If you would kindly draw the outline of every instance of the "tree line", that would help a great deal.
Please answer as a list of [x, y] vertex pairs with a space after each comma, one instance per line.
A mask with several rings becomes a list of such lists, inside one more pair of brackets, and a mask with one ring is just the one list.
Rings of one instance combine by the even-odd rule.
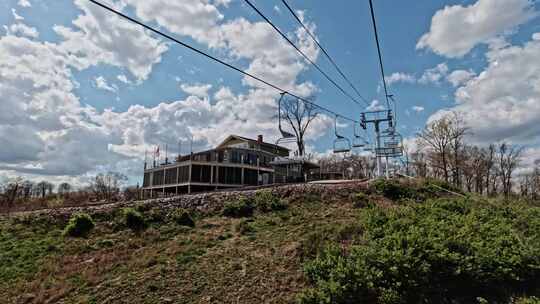
[[67, 182], [56, 184], [46, 181], [35, 182], [18, 177], [5, 180], [4, 182], [0, 183], [0, 208], [5, 211], [12, 210], [15, 206], [19, 209], [42, 207], [51, 207], [55, 205], [70, 206], [99, 201], [116, 201], [124, 199], [128, 200], [138, 198], [138, 191], [137, 187], [126, 187], [127, 177], [121, 173], [115, 172], [109, 172], [96, 175], [86, 186], [77, 187]]
[[[404, 154], [399, 163], [391, 168], [395, 171], [411, 177], [432, 178], [442, 180], [464, 191], [473, 192], [489, 196], [502, 195], [507, 197], [511, 195], [520, 195], [533, 199], [538, 199], [540, 188], [540, 159], [535, 162], [534, 168], [523, 168], [526, 173], [516, 174], [523, 160], [524, 147], [506, 142], [495, 143], [483, 146], [472, 144], [466, 141], [468, 135], [472, 135], [473, 130], [467, 127], [457, 112], [451, 112], [434, 121], [428, 123], [421, 131], [417, 132], [414, 141], [404, 145]], [[351, 155], [343, 157], [333, 155], [319, 159], [322, 172], [334, 171], [343, 173], [346, 178], [367, 178], [375, 176], [376, 164], [374, 157], [355, 155]]]

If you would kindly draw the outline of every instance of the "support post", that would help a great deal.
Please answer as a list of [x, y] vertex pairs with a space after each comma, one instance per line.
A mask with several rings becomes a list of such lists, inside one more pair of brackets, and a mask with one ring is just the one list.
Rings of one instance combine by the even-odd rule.
[[386, 179], [389, 179], [389, 169], [388, 160], [388, 156], [386, 156], [385, 159], [385, 163], [386, 167], [385, 172]]
[[192, 161], [190, 160], [189, 168], [188, 183], [188, 194], [191, 194], [191, 181], [192, 177], [191, 179], [192, 173]]
[[377, 169], [377, 177], [380, 177], [381, 175], [381, 159], [379, 155], [378, 156], [378, 152], [380, 148], [380, 132], [379, 123], [378, 120], [375, 124], [376, 138], [376, 148], [375, 153], [376, 157]]

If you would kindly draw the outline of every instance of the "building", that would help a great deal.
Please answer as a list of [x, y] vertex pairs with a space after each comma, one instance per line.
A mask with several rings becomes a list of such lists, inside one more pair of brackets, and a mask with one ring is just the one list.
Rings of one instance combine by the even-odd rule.
[[319, 165], [307, 160], [302, 158], [276, 157], [271, 163], [274, 170], [274, 183], [294, 183], [310, 181], [317, 179], [318, 175], [314, 175], [314, 173], [319, 171], [320, 167]]
[[275, 170], [271, 162], [279, 158], [288, 158], [290, 149], [273, 144], [264, 142], [262, 134], [255, 140], [235, 135], [231, 135], [214, 149], [179, 157], [172, 163], [166, 163], [150, 168], [144, 168], [143, 192], [145, 197], [149, 197], [207, 191], [230, 188], [271, 184], [275, 182]]

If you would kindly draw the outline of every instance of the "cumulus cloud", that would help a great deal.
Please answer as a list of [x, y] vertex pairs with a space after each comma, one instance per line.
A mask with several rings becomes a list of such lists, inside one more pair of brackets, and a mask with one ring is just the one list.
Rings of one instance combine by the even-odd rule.
[[442, 63], [437, 65], [437, 66], [433, 68], [427, 69], [418, 81], [419, 83], [424, 84], [440, 84], [441, 80], [445, 78], [448, 73], [449, 69], [446, 63]]
[[212, 87], [212, 85], [208, 84], [196, 84], [192, 85], [186, 84], [181, 84], [180, 86], [183, 91], [194, 96], [200, 97], [203, 98], [208, 96], [208, 92]]
[[392, 84], [401, 82], [406, 83], [415, 83], [416, 81], [414, 75], [409, 74], [400, 72], [396, 72], [386, 77], [387, 83], [388, 85], [392, 85]]
[[24, 17], [21, 16], [17, 14], [16, 10], [17, 9], [13, 8], [11, 10], [13, 18], [17, 21], [21, 21], [24, 20]]
[[448, 57], [461, 57], [467, 54], [477, 45], [483, 43], [487, 43], [492, 39], [504, 34], [524, 23], [538, 16], [538, 12], [534, 10], [534, 2], [529, 0], [478, 0], [477, 2], [468, 6], [457, 5], [447, 6], [443, 9], [436, 12], [431, 21], [431, 27], [428, 33], [424, 34], [417, 43], [417, 49], [430, 49], [436, 53]]
[[39, 34], [39, 33], [36, 28], [25, 25], [27, 24], [20, 23], [16, 23], [9, 26], [4, 26], [5, 29], [7, 33], [8, 34], [20, 36], [24, 36], [32, 38], [38, 38]]
[[465, 83], [471, 79], [475, 76], [475, 73], [471, 70], [455, 70], [447, 76], [447, 80], [455, 87], [457, 87]]
[[18, 3], [19, 6], [24, 7], [30, 7], [32, 6], [29, 0], [19, 0]]
[[[455, 91], [455, 97], [457, 104], [451, 109], [461, 112], [464, 120], [474, 131], [474, 137], [477, 141], [492, 142], [503, 140], [511, 140], [515, 142], [538, 143], [538, 134], [540, 134], [540, 63], [540, 41], [534, 38], [523, 45], [512, 45], [499, 49], [490, 50], [486, 55], [488, 64], [484, 71], [463, 84]], [[440, 115], [441, 111], [435, 114]]]
[[424, 111], [425, 109], [424, 107], [420, 106], [413, 106], [412, 109], [414, 112], [419, 113]]
[[[125, 173], [140, 177], [144, 152], [159, 144], [169, 143], [169, 147], [175, 147], [179, 139], [194, 138], [194, 149], [208, 148], [220, 142], [225, 135], [222, 130], [252, 137], [260, 133], [270, 140], [277, 138], [275, 117], [277, 93], [245, 78], [243, 83], [249, 89], [244, 93], [234, 93], [228, 88], [222, 87], [210, 97], [210, 84], [183, 87], [191, 96], [184, 99], [163, 101], [153, 108], [135, 105], [123, 112], [116, 112], [111, 109], [100, 111], [81, 103], [74, 90], [78, 85], [72, 72], [103, 64], [124, 68], [140, 83], [149, 77], [153, 67], [167, 49], [167, 45], [144, 31], [82, 0], [75, 0], [75, 4], [81, 11], [72, 23], [72, 27], [55, 26], [53, 30], [61, 36], [57, 43], [40, 41], [11, 32], [0, 38], [0, 98], [3, 108], [0, 112], [0, 135], [11, 134], [10, 141], [0, 149], [0, 170], [26, 176], [49, 176], [53, 179], [59, 176], [82, 179], [89, 174], [105, 170], [121, 170]], [[176, 7], [168, 1], [145, 1], [124, 0], [115, 2], [116, 8], [125, 10], [132, 9], [139, 17], [144, 16], [168, 29], [193, 38], [198, 35], [199, 42], [226, 54], [233, 60], [247, 60], [249, 70], [305, 97], [318, 90], [311, 82], [298, 82], [299, 74], [307, 69], [307, 64], [264, 23], [250, 22], [242, 18], [225, 22], [216, 7], [228, 5], [228, 1], [185, 1], [180, 5], [186, 12], [185, 19], [168, 17]], [[318, 49], [301, 28], [290, 34], [308, 55], [316, 61]], [[331, 126], [332, 120], [322, 114], [313, 124], [311, 140], [323, 135]], [[94, 76], [93, 81], [95, 87], [113, 92], [119, 89], [102, 76]], [[130, 84], [128, 76], [121, 74], [115, 78], [122, 83]], [[203, 16], [204, 20], [200, 20], [195, 16]]]
[[117, 74], [117, 79], [121, 82], [128, 85], [131, 85], [132, 83], [127, 77], [127, 76], [123, 74], [119, 74], [118, 76]]
[[72, 22], [75, 28], [70, 28], [63, 26], [55, 26], [54, 30], [63, 40], [60, 46], [78, 55], [71, 57], [78, 68], [83, 69], [96, 64], [103, 63], [126, 68], [139, 80], [145, 80], [151, 72], [153, 65], [161, 61], [161, 55], [167, 50], [167, 46], [159, 40], [153, 37], [139, 26], [125, 21], [88, 1], [80, 0], [75, 0], [75, 4], [84, 12]]
[[384, 105], [381, 104], [379, 100], [373, 100], [370, 105], [365, 109], [368, 111], [376, 111], [383, 110], [385, 109]]
[[94, 78], [94, 83], [96, 87], [96, 88], [104, 90], [115, 93], [118, 91], [118, 87], [115, 84], [109, 85], [106, 79], [102, 76], [97, 76], [99, 77]]

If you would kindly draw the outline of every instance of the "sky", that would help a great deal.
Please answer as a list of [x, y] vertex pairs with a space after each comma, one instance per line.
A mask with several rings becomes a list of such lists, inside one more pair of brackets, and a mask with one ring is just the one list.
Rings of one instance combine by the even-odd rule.
[[[195, 151], [213, 147], [231, 133], [254, 138], [260, 133], [270, 142], [277, 140], [277, 101], [280, 92], [259, 83], [110, 13], [86, 0], [2, 0], [0, 8], [0, 178], [20, 177], [83, 185], [96, 174], [113, 170], [125, 174], [133, 185], [141, 181], [145, 152], [167, 144], [169, 154], [188, 153], [191, 137]], [[429, 122], [451, 111], [457, 111], [472, 131], [468, 141], [481, 145], [505, 141], [526, 147], [524, 167], [540, 157], [540, 3], [528, 0], [416, 1], [374, 0], [386, 76], [390, 93], [395, 95], [399, 133], [410, 139]], [[122, 12], [299, 96], [313, 98], [316, 103], [344, 116], [359, 120], [361, 112], [385, 106], [368, 1], [324, 1], [292, 0], [288, 2], [367, 101], [359, 105], [345, 96], [304, 59], [242, 0], [101, 0]], [[304, 53], [350, 94], [355, 94], [279, 0], [252, 0]], [[307, 146], [310, 154], [326, 154], [332, 148], [334, 117], [327, 113], [319, 116], [308, 133]], [[353, 136], [353, 125], [340, 118], [338, 125], [340, 134]]]

